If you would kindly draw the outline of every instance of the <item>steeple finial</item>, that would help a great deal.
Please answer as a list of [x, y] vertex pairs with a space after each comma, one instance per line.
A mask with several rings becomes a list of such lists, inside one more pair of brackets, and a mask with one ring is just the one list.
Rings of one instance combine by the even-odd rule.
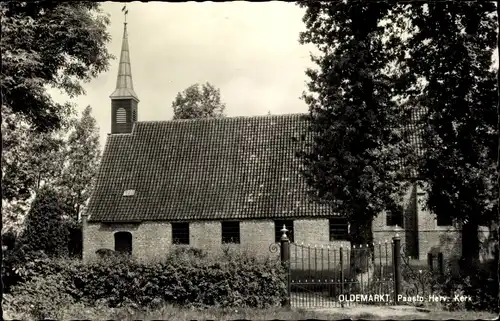
[[122, 9], [122, 12], [124, 12], [124, 24], [126, 27], [127, 21], [126, 22], [128, 11], [126, 7], [126, 3]]
[[139, 100], [133, 88], [133, 87], [130, 58], [129, 48], [128, 41], [127, 24], [126, 20], [128, 12], [126, 5], [121, 9], [124, 14], [124, 30], [120, 57], [118, 74], [117, 79], [116, 88], [110, 97], [112, 99], [123, 99], [132, 98], [138, 102]]

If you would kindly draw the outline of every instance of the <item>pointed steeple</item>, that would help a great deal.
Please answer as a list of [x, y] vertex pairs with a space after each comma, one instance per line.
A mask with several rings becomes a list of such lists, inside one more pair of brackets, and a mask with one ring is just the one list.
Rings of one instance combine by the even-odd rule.
[[125, 5], [122, 10], [125, 15], [124, 30], [119, 65], [116, 87], [115, 91], [111, 95], [111, 133], [114, 134], [131, 133], [135, 122], [137, 122], [138, 112], [138, 104], [139, 100], [137, 95], [134, 90], [133, 86], [130, 59], [128, 40], [126, 16], [128, 12]]
[[[138, 97], [134, 90], [133, 85], [131, 69], [130, 57], [128, 41], [127, 27], [127, 23], [125, 20], [124, 25], [124, 30], [120, 57], [118, 74], [117, 79], [116, 87], [115, 91], [111, 94], [110, 99], [129, 99], [131, 98], [139, 102]], [[128, 12], [127, 9], [124, 9], [125, 13], [125, 17]]]

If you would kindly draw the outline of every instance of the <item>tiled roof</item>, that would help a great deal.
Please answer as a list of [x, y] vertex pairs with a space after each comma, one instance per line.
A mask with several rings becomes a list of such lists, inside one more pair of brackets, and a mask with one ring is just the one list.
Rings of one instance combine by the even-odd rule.
[[[418, 162], [424, 155], [424, 148], [422, 140], [423, 128], [424, 124], [424, 117], [426, 112], [425, 108], [412, 106], [412, 107], [409, 111], [409, 118], [407, 122], [404, 127], [404, 129], [412, 147], [412, 151], [414, 152], [417, 157], [416, 161]], [[402, 168], [404, 168], [407, 176], [410, 179], [418, 179], [418, 174], [415, 165], [404, 160], [402, 160]]]
[[411, 109], [410, 115], [410, 120], [406, 127], [409, 133], [412, 145], [415, 147], [416, 154], [420, 157], [424, 155], [423, 151], [424, 151], [422, 139], [423, 130], [422, 125], [423, 127], [423, 120], [427, 109], [420, 107], [415, 107]]
[[301, 114], [284, 115], [147, 122], [137, 122], [131, 134], [117, 134], [108, 136], [94, 193], [89, 204], [90, 221], [119, 222], [170, 220], [275, 219], [279, 218], [324, 217], [335, 215], [329, 207], [315, 203], [308, 197], [306, 183], [300, 173], [300, 162], [294, 154], [306, 144], [297, 138], [306, 132], [307, 122]]
[[[299, 173], [300, 163], [294, 154], [304, 143], [293, 139], [303, 133], [307, 125], [300, 115], [267, 116], [149, 122], [137, 122], [132, 134], [112, 135], [108, 136], [95, 191], [89, 205], [90, 220], [115, 222], [157, 220], [241, 219], [316, 216], [333, 215], [328, 208], [310, 201], [306, 194], [306, 186]], [[136, 190], [133, 196], [122, 196], [126, 190]]]

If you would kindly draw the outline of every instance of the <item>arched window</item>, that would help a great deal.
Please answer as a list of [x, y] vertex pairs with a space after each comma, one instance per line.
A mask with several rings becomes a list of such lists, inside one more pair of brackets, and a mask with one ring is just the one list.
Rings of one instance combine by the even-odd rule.
[[123, 108], [119, 108], [116, 113], [116, 123], [126, 123], [127, 119], [126, 114], [126, 110]]
[[132, 254], [132, 234], [129, 232], [118, 232], [114, 234], [115, 246], [115, 251], [119, 252], [124, 253]]

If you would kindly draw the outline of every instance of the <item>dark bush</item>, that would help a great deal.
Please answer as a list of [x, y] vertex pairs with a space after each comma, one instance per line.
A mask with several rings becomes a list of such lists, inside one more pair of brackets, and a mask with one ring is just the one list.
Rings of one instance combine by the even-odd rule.
[[56, 274], [64, 274], [69, 277], [71, 270], [70, 266], [72, 266], [74, 262], [67, 259], [52, 259], [47, 256], [44, 251], [34, 251], [27, 247], [22, 245], [20, 245], [11, 250], [4, 251], [2, 263], [2, 275], [3, 289], [4, 293], [10, 293], [12, 287], [18, 285], [25, 283], [37, 277], [45, 277]]
[[7, 250], [12, 250], [15, 246], [17, 240], [17, 236], [15, 232], [11, 231], [7, 231], [7, 232], [2, 234], [2, 246], [6, 247]]
[[82, 243], [83, 245], [82, 230], [81, 223], [72, 223], [74, 224], [69, 224], [68, 229], [68, 248], [69, 256], [72, 257], [78, 258], [82, 258]]
[[171, 257], [165, 262], [146, 265], [132, 260], [119, 259], [113, 258], [84, 266], [74, 270], [73, 278], [76, 290], [80, 299], [88, 302], [105, 301], [111, 307], [119, 306], [124, 302], [132, 302], [140, 306], [149, 306], [159, 299], [165, 302], [181, 304], [263, 307], [278, 304], [286, 293], [286, 288], [283, 270], [279, 262], [249, 262], [244, 260], [232, 259], [220, 260], [200, 259], [198, 251], [194, 251], [195, 255], [187, 256]]
[[13, 288], [13, 294], [9, 294], [4, 297], [4, 307], [8, 310], [15, 311], [26, 316], [31, 316], [37, 320], [52, 319], [60, 319], [60, 312], [62, 307], [72, 304], [74, 302], [70, 289], [71, 285], [68, 277], [62, 274], [53, 274], [42, 277], [37, 276], [24, 283]]
[[223, 307], [245, 306], [252, 307], [263, 307], [279, 305], [286, 293], [285, 273], [279, 261], [264, 260], [238, 255], [228, 255], [218, 258], [210, 257], [200, 258], [200, 252], [187, 250], [187, 254], [173, 255], [163, 262], [146, 264], [124, 257], [109, 257], [89, 264], [61, 259], [37, 258], [30, 264], [26, 263], [18, 271], [23, 283], [14, 289], [19, 293], [30, 293], [29, 287], [39, 284], [39, 279], [49, 275], [56, 275], [60, 278], [64, 278], [64, 295], [70, 295], [75, 301], [89, 304], [102, 303], [110, 307], [117, 307], [129, 304], [146, 307], [162, 302], [196, 306], [208, 306], [215, 305]]
[[68, 221], [63, 218], [67, 212], [67, 207], [61, 199], [56, 191], [48, 187], [44, 187], [39, 192], [32, 204], [26, 218], [25, 229], [22, 234], [20, 241], [27, 249], [33, 251], [44, 251], [49, 257], [59, 257], [68, 255], [68, 244], [69, 238]]
[[471, 296], [471, 301], [459, 302], [451, 302], [448, 307], [451, 310], [458, 309], [462, 309], [484, 311], [499, 312], [498, 301], [499, 286], [497, 270], [498, 264], [498, 260], [491, 260], [491, 261], [480, 265], [474, 276], [453, 276], [451, 273], [447, 272], [440, 282], [440, 290], [447, 295], [452, 296], [456, 294]]

